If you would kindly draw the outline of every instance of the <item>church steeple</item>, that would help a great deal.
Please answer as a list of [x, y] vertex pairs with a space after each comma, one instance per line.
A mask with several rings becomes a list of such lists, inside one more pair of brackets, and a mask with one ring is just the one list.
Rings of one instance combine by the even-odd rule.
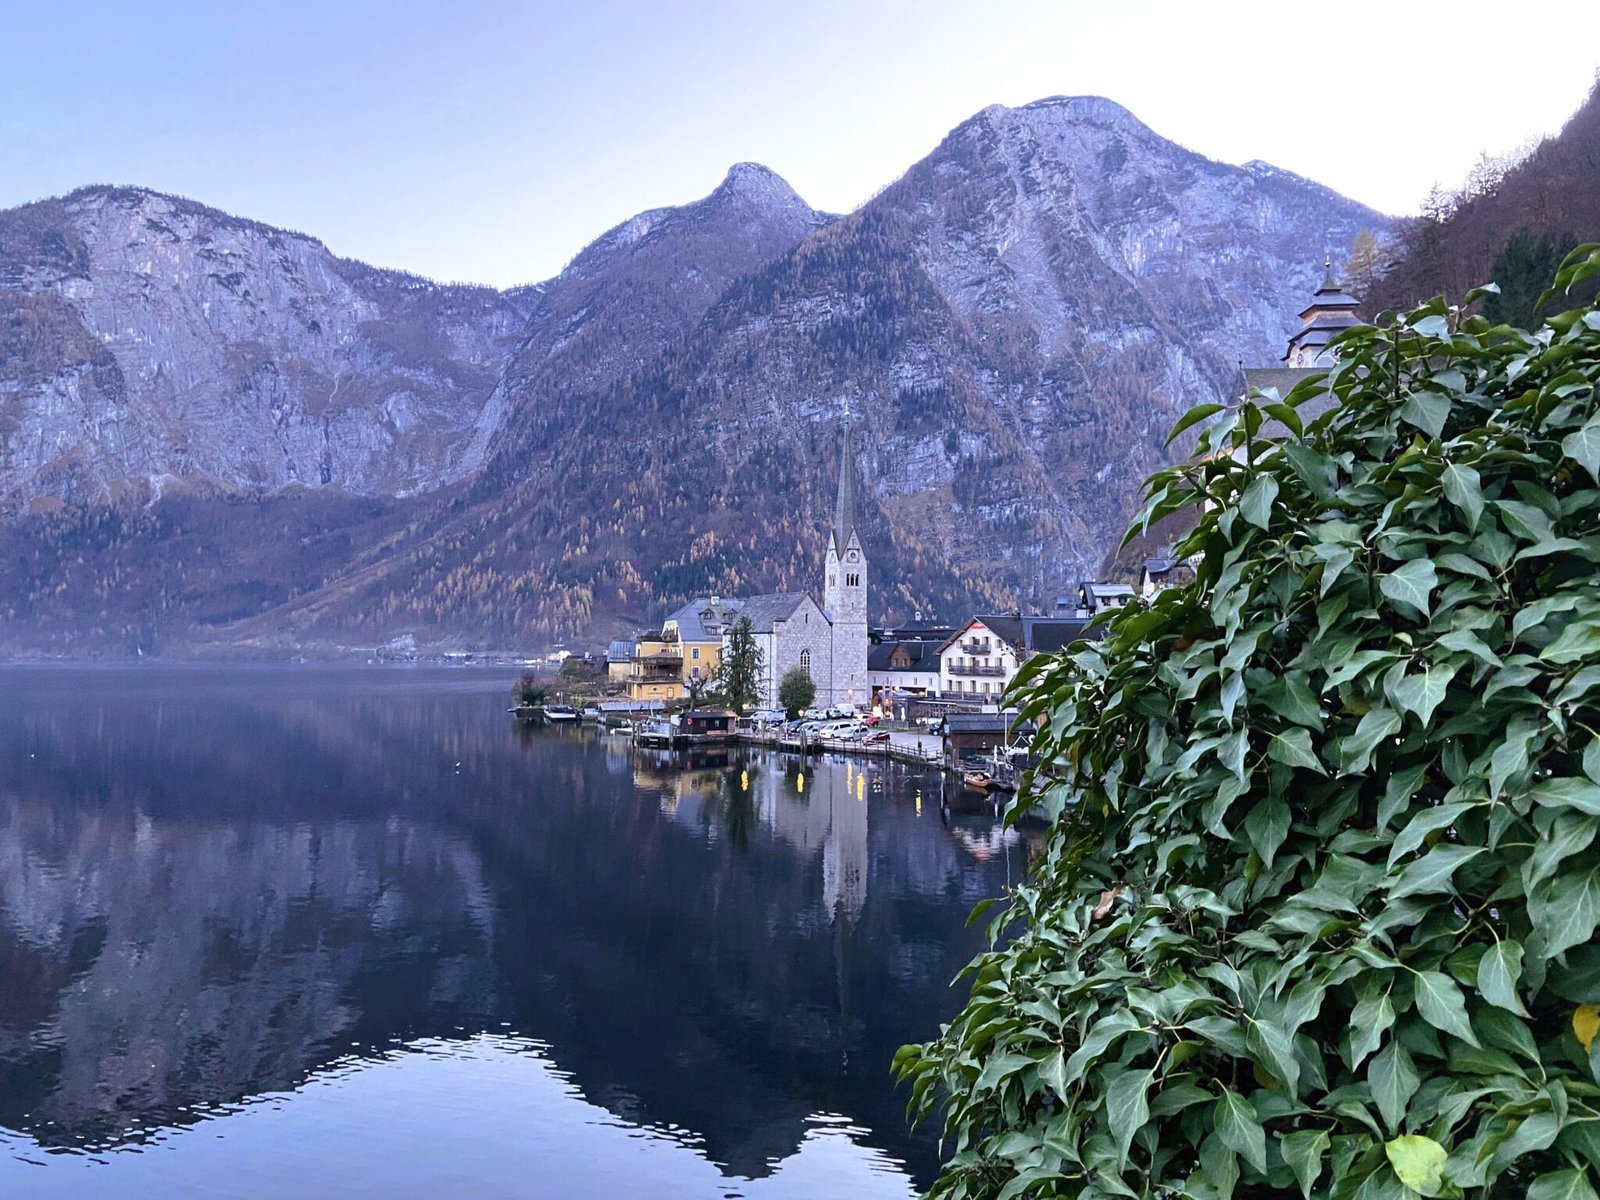
[[842, 434], [840, 471], [832, 532], [826, 547], [823, 609], [829, 625], [831, 668], [826, 688], [819, 685], [819, 697], [825, 690], [831, 704], [867, 705], [870, 695], [866, 666], [868, 634], [867, 561], [858, 531], [857, 466], [852, 428], [846, 406]]
[[842, 438], [841, 464], [832, 537], [835, 554], [842, 558], [849, 543], [855, 535], [856, 515], [856, 501], [855, 486], [856, 466], [853, 448], [853, 431], [849, 422], [847, 409]]
[[1362, 323], [1358, 314], [1359, 301], [1343, 292], [1335, 276], [1330, 255], [1325, 257], [1325, 273], [1322, 283], [1313, 296], [1310, 304], [1301, 312], [1302, 328], [1291, 337], [1283, 360], [1292, 367], [1305, 368], [1326, 364], [1326, 348], [1337, 335], [1350, 327]]

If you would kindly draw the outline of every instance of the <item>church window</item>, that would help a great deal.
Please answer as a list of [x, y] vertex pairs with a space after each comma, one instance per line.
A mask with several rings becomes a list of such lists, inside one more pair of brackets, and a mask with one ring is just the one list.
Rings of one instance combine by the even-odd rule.
[[828, 577], [828, 585], [830, 588], [836, 585], [837, 575], [830, 573]]
[[846, 586], [853, 587], [859, 586], [860, 577], [856, 574], [847, 574], [846, 579]]
[[809, 649], [803, 649], [800, 654], [799, 663], [800, 668], [809, 675], [811, 662], [811, 653]]

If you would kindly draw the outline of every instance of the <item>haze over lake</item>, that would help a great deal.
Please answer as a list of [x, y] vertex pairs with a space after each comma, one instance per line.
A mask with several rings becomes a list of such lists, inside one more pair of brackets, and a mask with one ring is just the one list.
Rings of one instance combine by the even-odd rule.
[[505, 712], [509, 674], [464, 670], [6, 668], [0, 675], [0, 1196], [18, 1197], [535, 1196], [909, 1196], [932, 1181], [933, 1140], [908, 1133], [888, 1062], [898, 1044], [930, 1036], [961, 999], [947, 984], [981, 941], [964, 923], [973, 903], [1022, 878], [1027, 847], [984, 814], [950, 809], [937, 774], [851, 760], [808, 764], [755, 752], [655, 759], [593, 732], [518, 730]]

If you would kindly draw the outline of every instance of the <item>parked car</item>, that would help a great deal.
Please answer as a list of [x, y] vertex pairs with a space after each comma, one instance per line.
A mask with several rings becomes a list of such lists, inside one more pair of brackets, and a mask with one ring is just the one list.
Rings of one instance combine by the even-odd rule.
[[862, 739], [863, 743], [870, 746], [888, 744], [891, 740], [891, 734], [885, 730], [873, 730], [865, 734]]

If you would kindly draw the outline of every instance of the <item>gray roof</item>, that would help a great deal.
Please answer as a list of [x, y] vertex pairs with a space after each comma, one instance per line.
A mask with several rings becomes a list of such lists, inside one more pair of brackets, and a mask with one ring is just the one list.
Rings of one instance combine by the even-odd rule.
[[697, 642], [718, 641], [740, 614], [746, 602], [738, 599], [697, 597], [667, 617], [667, 621], [677, 623], [680, 641]]
[[1018, 719], [1018, 713], [1014, 710], [1008, 712], [996, 713], [951, 713], [944, 718], [945, 731], [949, 733], [1005, 733], [1012, 729]]
[[754, 633], [772, 633], [776, 621], [789, 619], [810, 598], [804, 593], [783, 593], [754, 596], [744, 600], [740, 615], [749, 618]]
[[[939, 670], [938, 655], [941, 642], [921, 639], [885, 642], [870, 646], [868, 653], [868, 670], [873, 671], [931, 672]], [[895, 667], [891, 661], [898, 650], [903, 650], [910, 659], [910, 664], [902, 667]]]
[[1265, 368], [1245, 368], [1244, 373], [1244, 381], [1247, 389], [1257, 389], [1261, 391], [1276, 390], [1280, 399], [1286, 397], [1297, 384], [1310, 375], [1325, 373], [1317, 369], [1311, 368], [1267, 367]]
[[630, 662], [634, 653], [634, 641], [626, 639], [616, 639], [609, 643], [606, 654], [607, 662], [612, 663]]
[[843, 432], [840, 473], [832, 538], [837, 554], [842, 557], [851, 539], [855, 534], [856, 511], [855, 480], [856, 469], [853, 446], [853, 430], [847, 425]]

